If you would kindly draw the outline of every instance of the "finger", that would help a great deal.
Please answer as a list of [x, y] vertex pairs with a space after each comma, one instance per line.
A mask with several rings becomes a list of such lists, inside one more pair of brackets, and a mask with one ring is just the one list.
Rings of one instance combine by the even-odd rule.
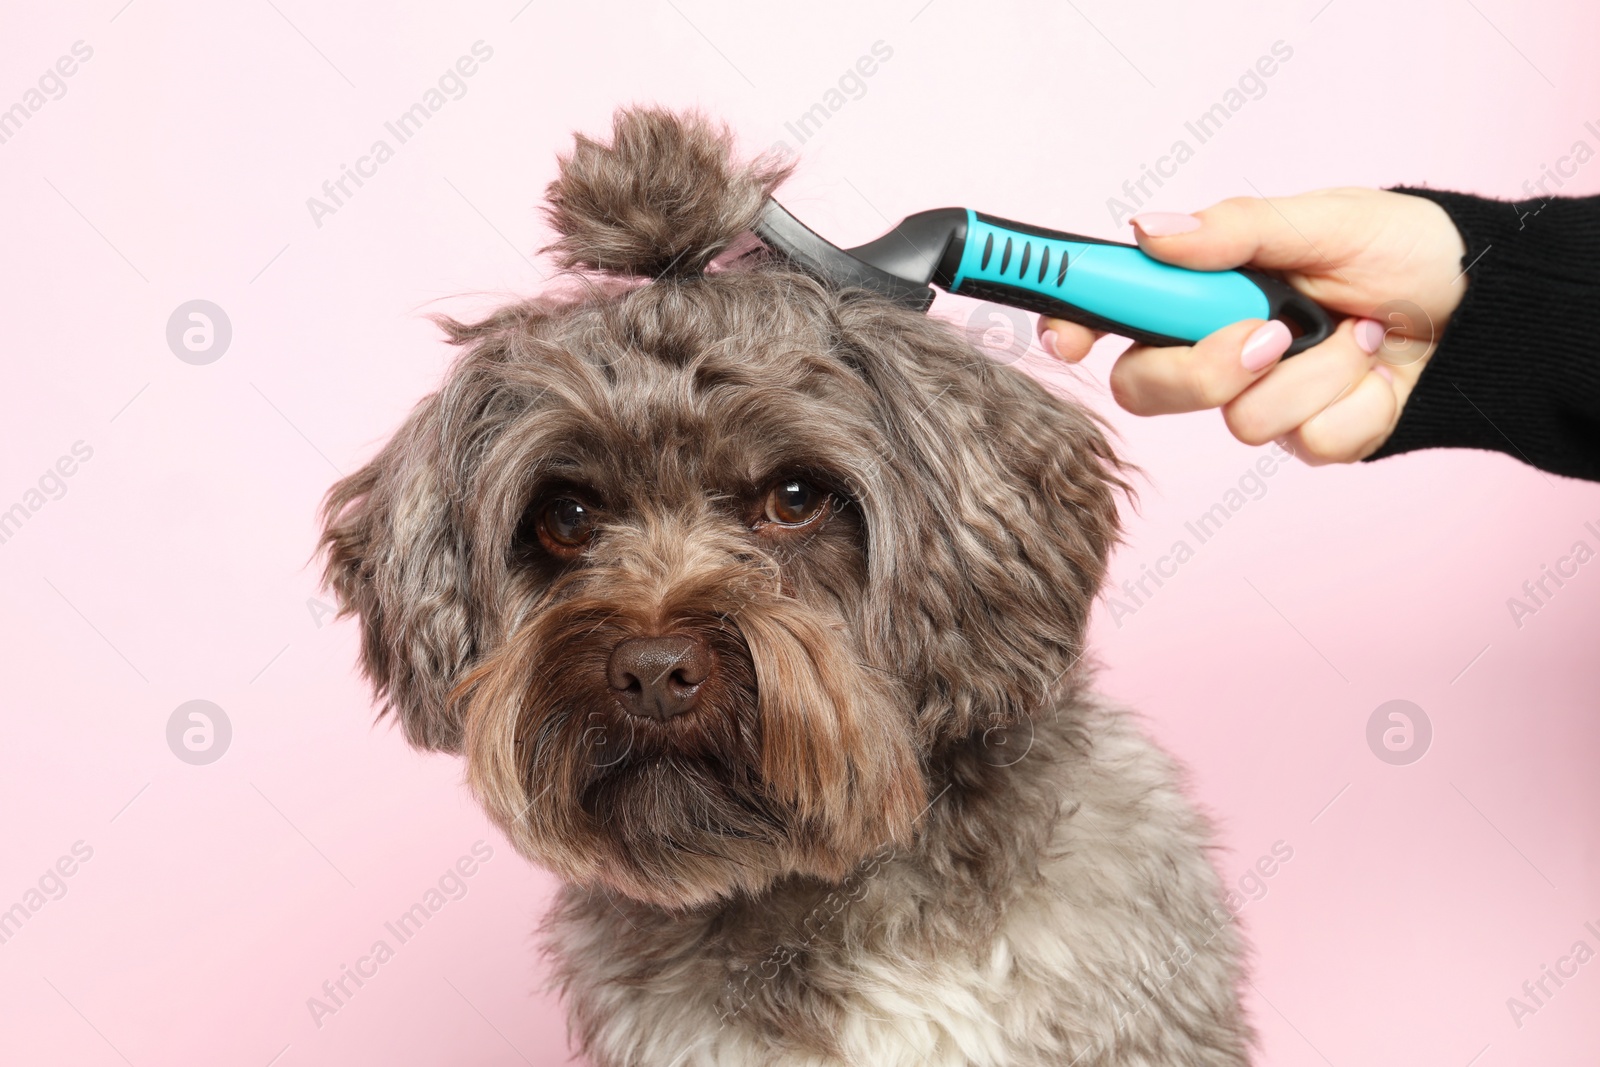
[[1127, 410], [1141, 416], [1195, 411], [1227, 404], [1264, 375], [1278, 361], [1293, 339], [1283, 322], [1248, 319], [1226, 326], [1189, 347], [1152, 347], [1136, 345], [1124, 352], [1112, 369], [1110, 384], [1114, 398]]
[[1077, 363], [1085, 357], [1091, 348], [1104, 334], [1070, 321], [1040, 316], [1037, 327], [1041, 346], [1046, 352], [1068, 363]]
[[1232, 434], [1247, 444], [1258, 445], [1278, 439], [1344, 400], [1361, 383], [1373, 361], [1372, 352], [1365, 346], [1373, 342], [1375, 331], [1356, 328], [1367, 320], [1345, 319], [1328, 340], [1277, 365], [1224, 406], [1224, 418]]
[[1289, 450], [1311, 465], [1355, 462], [1374, 452], [1392, 433], [1400, 408], [1392, 373], [1379, 362], [1367, 372], [1352, 392], [1284, 437], [1284, 443]]
[[1190, 216], [1156, 212], [1132, 218], [1138, 245], [1151, 256], [1172, 264], [1202, 270], [1221, 270], [1248, 264], [1269, 269], [1296, 271], [1326, 271], [1337, 267], [1331, 258], [1344, 252], [1350, 204], [1335, 191], [1274, 199], [1232, 198]]

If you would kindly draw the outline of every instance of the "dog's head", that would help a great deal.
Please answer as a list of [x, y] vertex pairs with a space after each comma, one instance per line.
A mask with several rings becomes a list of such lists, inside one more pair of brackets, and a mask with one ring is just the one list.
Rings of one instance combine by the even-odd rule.
[[834, 291], [757, 253], [716, 270], [713, 258], [745, 233], [784, 169], [765, 161], [736, 166], [727, 134], [693, 116], [625, 110], [609, 147], [581, 138], [548, 194], [562, 265], [582, 270], [580, 290], [511, 305], [477, 324], [443, 323], [465, 355], [373, 461], [330, 491], [325, 538], [330, 583], [363, 624], [364, 669], [415, 745], [464, 753], [475, 792], [520, 850], [566, 878], [675, 908], [764, 887], [791, 873], [837, 879], [881, 847], [909, 839], [951, 761], [987, 731], [1029, 721], [1075, 664], [1116, 523], [1117, 464], [1091, 415], [987, 357], [950, 327], [861, 291]]

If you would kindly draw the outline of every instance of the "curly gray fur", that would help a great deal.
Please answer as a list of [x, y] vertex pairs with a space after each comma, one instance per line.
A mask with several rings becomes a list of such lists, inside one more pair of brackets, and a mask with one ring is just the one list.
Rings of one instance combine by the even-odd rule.
[[[624, 111], [610, 149], [582, 138], [550, 194], [566, 263], [665, 275], [645, 286], [605, 282], [511, 304], [477, 324], [443, 323], [465, 355], [371, 463], [331, 489], [325, 513], [329, 581], [362, 624], [364, 669], [415, 745], [462, 753], [474, 793], [517, 848], [567, 883], [545, 930], [578, 1045], [600, 1066], [1239, 1067], [1250, 1036], [1238, 1004], [1242, 948], [1204, 850], [1210, 831], [1182, 796], [1175, 768], [1128, 719], [1090, 697], [1083, 635], [1117, 529], [1120, 466], [1093, 414], [986, 357], [945, 325], [861, 291], [840, 292], [758, 256], [711, 274], [696, 273], [747, 224], [782, 170], [734, 165], [726, 135], [700, 119]], [[608, 654], [630, 636], [693, 634], [718, 664], [694, 710], [663, 722], [627, 716], [604, 676]], [[801, 532], [762, 525], [767, 487], [798, 476], [826, 488], [827, 510]], [[570, 552], [551, 547], [542, 518], [561, 494], [581, 496], [598, 517], [592, 539]]]
[[732, 132], [695, 113], [680, 115], [654, 108], [622, 109], [615, 116], [611, 143], [606, 146], [579, 134], [572, 154], [562, 161], [561, 176], [548, 187], [546, 216], [561, 237], [544, 250], [555, 252], [562, 267], [655, 277], [670, 272], [693, 274], [702, 270], [717, 254], [750, 229], [766, 199], [793, 166], [770, 157], [739, 166], [732, 158]]

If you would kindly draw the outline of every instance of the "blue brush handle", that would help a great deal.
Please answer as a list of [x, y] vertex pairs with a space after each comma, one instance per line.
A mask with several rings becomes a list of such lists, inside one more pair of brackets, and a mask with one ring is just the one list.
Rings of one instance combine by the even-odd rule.
[[1284, 283], [1252, 270], [1196, 271], [1165, 264], [1150, 257], [1137, 247], [1044, 229], [967, 210], [966, 234], [958, 263], [944, 287], [951, 292], [1011, 305], [1158, 346], [1188, 345], [1231, 323], [1250, 318], [1285, 320], [1297, 334], [1286, 354], [1292, 355], [1319, 343], [1332, 334], [1335, 325], [1324, 308]]

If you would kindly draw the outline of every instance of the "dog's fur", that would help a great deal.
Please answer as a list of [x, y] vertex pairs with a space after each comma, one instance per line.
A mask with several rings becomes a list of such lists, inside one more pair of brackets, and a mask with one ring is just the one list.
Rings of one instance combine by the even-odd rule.
[[[1240, 947], [1203, 848], [1208, 829], [1179, 794], [1173, 767], [1127, 720], [1088, 696], [1083, 633], [1116, 533], [1120, 467], [1092, 415], [987, 357], [947, 326], [862, 291], [836, 291], [762, 254], [732, 255], [785, 168], [768, 160], [737, 166], [728, 134], [700, 118], [644, 109], [619, 112], [609, 147], [582, 137], [548, 193], [558, 258], [583, 284], [506, 307], [478, 324], [443, 323], [465, 356], [371, 463], [330, 491], [325, 538], [330, 583], [363, 624], [364, 668], [414, 745], [464, 754], [473, 790], [518, 850], [567, 882], [546, 931], [577, 1044], [601, 1067], [1077, 1065], [1241, 1065], [1249, 1035], [1238, 1005]], [[620, 639], [657, 633], [698, 635], [714, 652], [715, 668], [691, 711], [662, 721], [625, 715], [606, 679], [607, 658]], [[537, 528], [546, 500], [577, 492], [601, 515], [597, 534], [572, 558], [548, 551]], [[762, 524], [765, 487], [800, 475], [832, 496], [826, 517], [802, 533]]]

